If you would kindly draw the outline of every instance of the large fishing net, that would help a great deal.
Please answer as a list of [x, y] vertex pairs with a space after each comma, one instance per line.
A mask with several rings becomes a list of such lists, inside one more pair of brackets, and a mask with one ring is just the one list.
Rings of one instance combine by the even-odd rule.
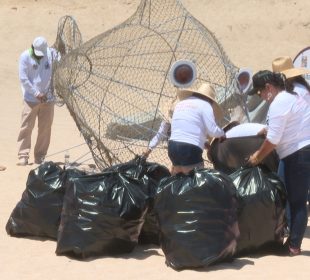
[[[145, 150], [149, 142], [156, 133], [162, 120], [166, 118], [167, 107], [176, 94], [176, 89], [169, 80], [168, 75], [171, 64], [180, 59], [186, 59], [194, 62], [197, 69], [197, 78], [192, 87], [197, 88], [204, 82], [209, 82], [214, 86], [217, 92], [217, 99], [226, 115], [223, 124], [231, 119], [231, 112], [240, 102], [240, 96], [235, 93], [234, 83], [238, 69], [229, 60], [222, 47], [213, 34], [187, 11], [178, 0], [142, 0], [133, 16], [118, 26], [95, 37], [77, 48], [72, 48], [63, 55], [54, 72], [54, 86], [59, 97], [64, 101], [79, 129], [88, 144], [94, 159], [100, 169], [132, 159], [135, 155], [140, 154]], [[168, 143], [164, 140], [151, 154], [149, 159], [164, 164], [169, 164], [166, 148]]]
[[61, 18], [60, 19], [58, 23], [57, 34], [56, 40], [52, 47], [56, 49], [57, 49], [61, 56], [63, 56], [68, 53], [77, 48], [82, 44], [82, 36], [77, 24], [73, 17], [69, 16], [65, 16]]

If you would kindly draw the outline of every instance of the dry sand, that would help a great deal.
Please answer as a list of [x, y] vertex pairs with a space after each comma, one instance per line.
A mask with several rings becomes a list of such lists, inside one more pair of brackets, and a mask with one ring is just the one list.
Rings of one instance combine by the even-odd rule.
[[[22, 194], [28, 173], [34, 166], [20, 167], [16, 166], [16, 140], [19, 127], [22, 104], [21, 92], [18, 77], [18, 61], [20, 53], [29, 46], [35, 36], [44, 35], [50, 43], [54, 43], [59, 17], [68, 14], [74, 16], [78, 23], [85, 41], [111, 28], [127, 19], [137, 8], [140, 0], [14, 0], [0, 0], [0, 36], [2, 40], [0, 46], [1, 65], [0, 70], [0, 98], [1, 102], [0, 119], [0, 164], [7, 165], [7, 170], [0, 172], [1, 191], [0, 206], [0, 279], [150, 279], [265, 279], [309, 279], [310, 273], [309, 263], [310, 249], [310, 229], [308, 225], [303, 245], [303, 255], [294, 258], [270, 256], [238, 259], [231, 263], [217, 265], [199, 272], [188, 270], [181, 272], [176, 272], [165, 265], [165, 259], [161, 250], [147, 247], [138, 247], [132, 254], [117, 258], [98, 258], [85, 262], [55, 255], [55, 242], [30, 239], [9, 237], [5, 231], [5, 225], [9, 216]], [[289, 55], [293, 57], [303, 48], [310, 45], [310, 1], [306, 0], [191, 0], [183, 0], [184, 6], [216, 35], [234, 64], [240, 67], [249, 67], [255, 70], [269, 68], [273, 58], [283, 55]], [[56, 108], [51, 144], [49, 152], [51, 154], [82, 143], [83, 139], [65, 107]], [[70, 155], [75, 158], [87, 151], [87, 147], [81, 146]], [[63, 153], [48, 158], [55, 161], [63, 161]]]

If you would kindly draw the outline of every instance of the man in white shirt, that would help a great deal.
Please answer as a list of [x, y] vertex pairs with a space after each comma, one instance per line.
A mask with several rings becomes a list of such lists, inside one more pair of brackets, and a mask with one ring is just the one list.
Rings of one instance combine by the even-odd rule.
[[31, 146], [31, 136], [33, 128], [37, 117], [38, 120], [38, 135], [34, 150], [34, 162], [38, 164], [42, 163], [46, 155], [50, 143], [51, 129], [54, 113], [54, 104], [55, 98], [53, 94], [52, 81], [52, 71], [53, 63], [57, 57], [57, 53], [55, 49], [49, 48], [46, 39], [43, 37], [38, 37], [34, 39], [31, 47], [23, 52], [20, 57], [19, 64], [19, 77], [21, 84], [24, 102], [24, 106], [22, 114], [21, 126], [18, 138], [18, 165], [24, 166], [28, 164], [29, 154]]

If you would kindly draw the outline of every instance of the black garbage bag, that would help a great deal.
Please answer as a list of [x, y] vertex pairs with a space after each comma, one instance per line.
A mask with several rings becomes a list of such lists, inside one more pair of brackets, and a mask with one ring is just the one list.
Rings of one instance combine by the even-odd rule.
[[218, 261], [230, 258], [233, 254], [236, 246], [236, 239], [239, 234], [237, 219], [237, 209], [236, 190], [231, 179], [226, 175], [214, 170], [203, 169], [201, 170], [194, 170], [188, 175], [179, 174], [162, 180], [155, 198], [155, 209], [158, 215], [161, 232], [161, 246], [166, 258], [166, 264], [171, 267], [177, 270], [207, 266]]
[[7, 223], [6, 228], [7, 233], [13, 236], [34, 236], [45, 237], [53, 239], [57, 239], [57, 233], [63, 204], [63, 200], [65, 191], [64, 182], [78, 175], [85, 174], [84, 172], [77, 170], [70, 170], [65, 171], [57, 164], [50, 161], [42, 164], [35, 169], [30, 171], [26, 185], [26, 190], [23, 192], [21, 200], [17, 204], [12, 213]]
[[286, 193], [285, 188], [279, 177], [274, 173], [263, 166], [254, 167], [242, 168], [230, 175], [237, 189], [239, 210], [238, 213], [238, 219], [240, 231], [240, 237], [238, 241], [236, 254], [241, 255], [248, 253], [261, 252], [270, 252], [274, 249], [280, 249], [283, 243], [283, 232], [285, 225], [285, 215]]
[[144, 221], [139, 237], [139, 244], [150, 244], [159, 245], [160, 233], [159, 225], [157, 216], [153, 208], [154, 201], [154, 197], [156, 193], [158, 185], [160, 180], [171, 175], [168, 169], [164, 166], [157, 163], [151, 162], [147, 162], [145, 158], [137, 156], [136, 158], [128, 162], [123, 164], [119, 164], [104, 170], [107, 171], [115, 171], [128, 174], [129, 176], [138, 177], [145, 176], [151, 180], [155, 180], [153, 184], [149, 184], [150, 188], [148, 191], [148, 194], [150, 198], [148, 211], [145, 216]]
[[62, 185], [62, 181], [61, 177], [63, 172], [62, 168], [58, 165], [52, 162], [46, 162], [29, 173], [26, 185], [26, 190], [23, 192], [21, 200], [17, 204], [12, 213], [7, 223], [6, 228], [7, 233], [13, 236], [40, 236], [55, 239], [57, 238], [57, 233], [63, 201], [64, 193], [65, 191]]
[[146, 159], [145, 158], [140, 156], [136, 156], [135, 158], [127, 162], [115, 165], [114, 165], [103, 170], [103, 172], [116, 172], [124, 174], [132, 178], [141, 179], [139, 178], [145, 179], [144, 177], [146, 173], [147, 169]]
[[65, 194], [64, 203], [58, 235], [56, 254], [61, 255], [65, 254], [80, 258], [84, 258], [95, 255], [112, 255], [131, 252], [137, 244], [145, 214], [148, 208], [150, 190], [154, 188], [154, 181], [149, 179], [144, 173], [145, 169], [139, 162], [136, 162], [136, 168], [131, 160], [126, 169], [126, 163], [119, 167], [117, 172], [110, 169], [98, 174], [79, 177], [71, 181]]
[[153, 244], [159, 246], [160, 244], [160, 231], [158, 219], [157, 215], [154, 209], [154, 198], [157, 191], [158, 185], [160, 181], [164, 178], [171, 176], [169, 170], [164, 166], [160, 165], [156, 163], [146, 162], [146, 175], [152, 179], [157, 183], [153, 185], [154, 189], [150, 193], [150, 203], [149, 208], [145, 216], [144, 222], [139, 237], [139, 244]]
[[[232, 138], [228, 138], [221, 142], [217, 138], [212, 142], [210, 147], [209, 154], [210, 159], [215, 169], [223, 172], [227, 174], [230, 174], [238, 170], [238, 169], [246, 164], [247, 160], [254, 152], [258, 150], [261, 145], [264, 141], [264, 136], [255, 135], [254, 136], [236, 137]], [[262, 162], [262, 164], [266, 165], [270, 170], [276, 172], [278, 167], [279, 161], [278, 157], [275, 151], [272, 151]]]

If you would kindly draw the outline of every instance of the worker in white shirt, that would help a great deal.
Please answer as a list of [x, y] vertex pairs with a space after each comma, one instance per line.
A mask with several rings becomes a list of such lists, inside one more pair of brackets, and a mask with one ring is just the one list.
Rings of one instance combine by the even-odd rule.
[[50, 143], [51, 131], [54, 113], [54, 106], [55, 98], [53, 94], [52, 80], [52, 74], [53, 62], [58, 59], [58, 55], [55, 49], [48, 47], [47, 40], [43, 37], [38, 37], [34, 39], [31, 47], [23, 52], [20, 57], [19, 64], [19, 77], [23, 94], [24, 106], [22, 113], [21, 126], [18, 137], [18, 165], [24, 166], [28, 164], [29, 154], [31, 146], [31, 136], [35, 123], [36, 119], [38, 119], [38, 134], [34, 150], [34, 162], [38, 164], [42, 163], [46, 155]]
[[148, 148], [144, 151], [142, 155], [147, 158], [153, 150], [157, 147], [160, 142], [164, 140], [169, 138], [171, 129], [171, 122], [173, 114], [174, 109], [176, 105], [179, 100], [177, 96], [174, 96], [172, 100], [167, 109], [164, 110], [164, 117], [156, 134], [151, 140], [149, 143]]
[[168, 144], [168, 155], [172, 163], [172, 175], [179, 173], [188, 174], [193, 168], [204, 168], [204, 162], [202, 156], [204, 148], [208, 138], [214, 137], [217, 138], [225, 137], [225, 133], [222, 128], [219, 127], [216, 122], [221, 120], [223, 116], [221, 109], [215, 98], [215, 92], [213, 88], [210, 84], [203, 84], [197, 89], [187, 89], [178, 91], [178, 96], [180, 100], [176, 105], [173, 114], [171, 125], [171, 135]]
[[310, 184], [310, 108], [305, 99], [286, 87], [286, 77], [282, 74], [264, 70], [257, 73], [252, 77], [253, 83], [253, 89], [247, 94], [257, 94], [263, 99], [270, 103], [267, 119], [268, 128], [266, 138], [261, 147], [250, 157], [249, 162], [253, 165], [259, 164], [269, 153], [275, 149], [284, 165], [284, 180], [287, 191], [287, 195], [291, 213], [290, 234], [286, 242], [285, 247], [289, 255], [294, 256], [301, 254], [301, 245], [307, 225], [307, 196]]

